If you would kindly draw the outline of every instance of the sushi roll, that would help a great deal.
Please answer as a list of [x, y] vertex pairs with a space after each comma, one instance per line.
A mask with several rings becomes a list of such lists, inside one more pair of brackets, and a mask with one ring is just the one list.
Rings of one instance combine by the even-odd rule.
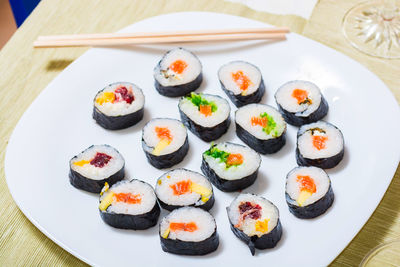
[[107, 86], [96, 94], [94, 101], [93, 118], [99, 125], [106, 129], [114, 130], [123, 129], [134, 125], [140, 121], [143, 118], [145, 98], [141, 89], [132, 83], [126, 82], [117, 82], [119, 83], [114, 83]]
[[230, 107], [227, 101], [219, 96], [206, 94], [197, 94], [192, 92], [190, 95], [181, 98], [178, 105], [182, 122], [184, 123], [189, 130], [204, 141], [209, 142], [217, 139], [227, 132], [230, 124]]
[[261, 104], [251, 104], [240, 108], [235, 112], [236, 132], [237, 136], [245, 143], [258, 152], [262, 154], [270, 154], [278, 151], [286, 144], [286, 123], [281, 114], [274, 108], [270, 106]]
[[230, 192], [240, 190], [248, 187], [254, 183], [257, 177], [259, 168], [261, 163], [261, 158], [259, 154], [253, 150], [245, 146], [240, 145], [228, 142], [217, 144], [211, 145], [210, 149], [209, 149], [203, 153], [202, 160], [201, 170], [216, 187], [222, 191]]
[[211, 184], [204, 176], [196, 172], [190, 171], [186, 169], [176, 169], [163, 174], [157, 181], [155, 191], [159, 202], [162, 208], [171, 211], [178, 208], [186, 206], [192, 206], [201, 208], [205, 210], [210, 210], [214, 204], [214, 196]]
[[198, 58], [191, 52], [183, 48], [175, 48], [175, 49], [168, 51], [159, 62], [154, 69], [155, 87], [160, 94], [165, 96], [172, 97], [183, 96], [197, 89], [201, 85], [202, 79], [202, 65]]
[[258, 103], [262, 98], [265, 92], [265, 88], [261, 72], [257, 67], [247, 62], [241, 61], [233, 61], [224, 65], [219, 69], [218, 74], [222, 89], [236, 106], [239, 107], [252, 103]]
[[252, 194], [247, 193], [245, 194], [241, 194], [235, 198], [227, 209], [228, 216], [230, 223], [231, 229], [236, 236], [245, 243], [247, 244], [253, 256], [255, 253], [255, 249], [262, 249], [273, 248], [280, 241], [282, 234], [282, 229], [280, 221], [278, 208], [272, 203], [265, 198]]
[[330, 179], [326, 172], [322, 169], [314, 167], [296, 167], [288, 173], [286, 180], [286, 199], [290, 212], [299, 218], [314, 218], [326, 212], [332, 204], [334, 200], [334, 194], [332, 188]]
[[327, 115], [329, 107], [327, 102], [321, 93], [320, 89], [312, 82], [297, 80], [299, 81], [290, 81], [281, 86], [277, 91], [275, 95], [275, 99], [279, 109], [286, 121], [288, 123], [295, 126], [299, 126], [320, 120]]
[[94, 193], [100, 193], [106, 182], [111, 185], [123, 179], [125, 175], [124, 164], [125, 166], [125, 161], [119, 152], [114, 148], [108, 145], [93, 145], [88, 148], [70, 160], [70, 170], [69, 177], [71, 185], [79, 189]]
[[215, 220], [211, 214], [199, 208], [189, 207], [183, 207], [173, 211], [167, 216], [162, 219], [159, 229], [160, 240], [163, 251], [175, 254], [186, 255], [205, 255], [214, 251], [218, 248], [219, 242]]
[[172, 167], [174, 165], [182, 161], [188, 152], [189, 146], [186, 128], [179, 120], [164, 118], [156, 118], [148, 122], [144, 127], [142, 133], [142, 147], [150, 164], [159, 169]]
[[135, 179], [130, 181], [121, 181], [110, 187], [107, 183], [100, 194], [100, 200], [99, 209], [100, 215], [104, 222], [113, 227], [123, 229], [144, 230], [156, 225], [160, 214], [160, 208], [157, 202], [156, 196], [153, 189], [149, 184]]
[[313, 166], [325, 169], [334, 168], [343, 159], [344, 153], [344, 139], [342, 133], [336, 126], [324, 121], [319, 121], [317, 122], [301, 126], [297, 134], [297, 138], [296, 159], [299, 166]]

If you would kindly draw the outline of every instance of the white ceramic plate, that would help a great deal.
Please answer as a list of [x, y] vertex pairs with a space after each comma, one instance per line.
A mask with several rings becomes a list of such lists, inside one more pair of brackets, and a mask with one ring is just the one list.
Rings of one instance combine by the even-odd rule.
[[[346, 146], [345, 157], [338, 167], [329, 171], [336, 200], [326, 214], [311, 220], [296, 219], [288, 210], [284, 195], [285, 176], [295, 165], [295, 140], [297, 128], [288, 126], [287, 143], [277, 154], [262, 157], [262, 164], [258, 178], [254, 185], [244, 191], [263, 195], [278, 206], [284, 234], [276, 248], [257, 252], [255, 257], [251, 256], [248, 248], [234, 236], [230, 229], [225, 208], [238, 193], [224, 193], [215, 189], [216, 203], [211, 212], [216, 218], [220, 240], [218, 251], [203, 257], [176, 256], [161, 251], [156, 227], [145, 231], [116, 230], [103, 223], [98, 213], [98, 196], [75, 189], [69, 183], [68, 174], [70, 158], [92, 144], [110, 144], [119, 150], [125, 158], [128, 177], [141, 179], [153, 185], [162, 172], [149, 165], [141, 148], [141, 130], [145, 122], [155, 117], [167, 117], [178, 118], [177, 99], [160, 96], [153, 87], [152, 70], [165, 51], [171, 47], [160, 47], [92, 49], [74, 62], [52, 81], [28, 109], [17, 125], [9, 142], [5, 163], [7, 182], [13, 197], [22, 211], [42, 232], [72, 254], [90, 264], [105, 266], [131, 265], [140, 266], [239, 266], [320, 266], [329, 264], [345, 247], [361, 228], [379, 203], [391, 180], [399, 160], [400, 145], [399, 132], [399, 108], [391, 93], [377, 77], [356, 62], [325, 46], [295, 34], [290, 34], [287, 41], [270, 44], [260, 41], [224, 44], [194, 45], [185, 46], [197, 54], [203, 64], [204, 81], [199, 91], [225, 96], [220, 87], [217, 77], [217, 69], [226, 62], [239, 59], [251, 62], [261, 69], [266, 85], [266, 94], [262, 102], [275, 106], [273, 95], [277, 87], [290, 80], [299, 79], [311, 80], [321, 87], [330, 107], [326, 120], [338, 126], [344, 134]], [[146, 98], [146, 110], [144, 120], [132, 128], [119, 131], [107, 131], [98, 126], [91, 118], [93, 96], [104, 86], [114, 81], [129, 81], [138, 84], [144, 91]], [[229, 28], [266, 26], [265, 24], [244, 18], [220, 14], [187, 12], [165, 15], [145, 20], [125, 28], [124, 32], [225, 27]], [[210, 146], [189, 132], [190, 152], [179, 166], [200, 172], [201, 154]], [[234, 133], [234, 124], [221, 139], [241, 143]], [[235, 107], [232, 104], [232, 118]]]

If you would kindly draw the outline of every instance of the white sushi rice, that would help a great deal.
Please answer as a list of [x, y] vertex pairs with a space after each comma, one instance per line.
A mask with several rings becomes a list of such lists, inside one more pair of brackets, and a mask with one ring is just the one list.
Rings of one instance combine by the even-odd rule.
[[153, 153], [153, 151], [156, 146], [160, 141], [160, 139], [157, 135], [155, 128], [158, 127], [165, 127], [169, 129], [172, 137], [173, 138], [170, 144], [161, 151], [160, 155], [164, 155], [172, 153], [182, 147], [184, 143], [187, 136], [187, 131], [184, 125], [179, 120], [163, 118], [156, 118], [147, 123], [143, 129], [143, 139], [145, 143], [144, 149], [149, 153]]
[[234, 180], [241, 179], [255, 172], [259, 167], [261, 163], [261, 158], [259, 154], [253, 150], [245, 146], [235, 144], [226, 142], [215, 145], [218, 149], [229, 153], [240, 154], [243, 156], [243, 163], [240, 165], [227, 168], [225, 163], [221, 162], [219, 158], [214, 158], [208, 155], [203, 154], [204, 159], [208, 164], [211, 169], [221, 178], [227, 180]]
[[179, 103], [179, 107], [181, 111], [185, 113], [187, 117], [195, 123], [204, 127], [213, 127], [223, 122], [229, 117], [230, 113], [230, 107], [227, 101], [224, 99], [215, 95], [201, 94], [201, 97], [205, 99], [209, 102], [214, 102], [218, 109], [214, 113], [213, 111], [211, 116], [205, 116], [204, 114], [200, 113], [199, 108], [195, 105], [190, 100], [185, 97], [182, 98]]
[[[79, 154], [75, 157], [71, 159], [70, 164], [70, 168], [85, 177], [94, 180], [102, 180], [109, 177], [114, 174], [121, 170], [125, 163], [124, 159], [118, 151], [112, 147], [107, 145], [94, 145]], [[74, 163], [78, 162], [83, 160], [90, 161], [94, 158], [97, 152], [106, 154], [112, 157], [107, 164], [100, 168], [95, 166], [88, 163], [82, 166], [75, 165]]]
[[293, 204], [298, 205], [297, 201], [299, 197], [300, 193], [300, 184], [297, 180], [297, 176], [309, 176], [314, 182], [316, 186], [316, 192], [311, 195], [310, 197], [305, 200], [302, 206], [306, 206], [311, 204], [317, 201], [327, 194], [330, 184], [330, 180], [326, 172], [322, 169], [315, 167], [297, 167], [288, 174], [286, 182], [286, 191], [291, 199], [295, 200]]
[[[267, 105], [261, 104], [249, 104], [242, 107], [237, 110], [235, 117], [236, 123], [240, 125], [244, 129], [251, 134], [257, 138], [262, 140], [266, 140], [278, 137], [282, 135], [286, 128], [286, 123], [279, 111], [272, 107]], [[276, 124], [275, 129], [269, 134], [266, 133], [260, 125], [252, 125], [251, 121], [252, 117], [260, 117], [260, 114], [264, 114], [262, 113], [266, 113], [270, 116], [272, 116]], [[273, 135], [276, 130], [277, 135], [273, 137]]]
[[[125, 82], [117, 83], [111, 84], [106, 87], [97, 94], [95, 98], [94, 105], [98, 109], [104, 114], [108, 116], [121, 116], [133, 113], [139, 110], [144, 107], [145, 98], [143, 93], [141, 89], [135, 85], [131, 83]], [[134, 99], [131, 104], [130, 104], [125, 101], [121, 101], [112, 103], [110, 102], [106, 102], [101, 105], [95, 101], [103, 92], [116, 92], [114, 91], [121, 86], [125, 86], [129, 90], [131, 88]]]
[[[299, 129], [297, 142], [298, 148], [300, 153], [303, 157], [311, 159], [326, 158], [331, 157], [339, 153], [343, 149], [344, 145], [343, 135], [337, 128], [330, 124], [323, 121], [319, 121], [311, 124], [304, 125]], [[326, 132], [324, 133], [314, 129], [314, 135], [318, 135], [327, 137], [327, 140], [325, 142], [325, 148], [320, 150], [313, 146], [313, 137], [311, 129], [319, 128]]]
[[[303, 117], [307, 117], [312, 113], [317, 110], [321, 103], [321, 92], [319, 88], [314, 83], [306, 81], [296, 80], [298, 81], [291, 81], [281, 86], [277, 91], [275, 95], [276, 100], [279, 105], [288, 112], [295, 113], [296, 116]], [[291, 95], [295, 89], [299, 89], [307, 91], [308, 97], [311, 101], [311, 104], [306, 103], [302, 104], [298, 104], [298, 100]]]
[[204, 240], [210, 237], [216, 230], [216, 224], [213, 216], [209, 213], [199, 208], [189, 207], [183, 207], [173, 211], [167, 216], [163, 218], [160, 224], [160, 234], [161, 236], [166, 232], [169, 227], [170, 223], [189, 223], [194, 222], [198, 229], [192, 232], [186, 231], [170, 231], [168, 237], [169, 239], [186, 241], [199, 242]]
[[[261, 236], [266, 234], [273, 230], [276, 226], [278, 222], [279, 216], [279, 212], [276, 206], [269, 201], [259, 196], [247, 193], [241, 194], [235, 198], [228, 208], [228, 216], [230, 221], [234, 226], [238, 224], [240, 215], [239, 206], [245, 202], [249, 202], [253, 204], [257, 204], [261, 206], [261, 217], [256, 220], [251, 218], [247, 216], [241, 225], [237, 227], [239, 229], [249, 236], [255, 236], [253, 235]], [[256, 230], [256, 222], [265, 220], [269, 218], [268, 225], [268, 230], [264, 233]]]
[[[173, 86], [185, 84], [190, 82], [196, 79], [200, 74], [202, 70], [202, 66], [198, 58], [194, 54], [187, 50], [183, 48], [176, 48], [169, 51], [165, 54], [160, 63], [154, 70], [154, 76], [157, 81], [164, 87], [169, 86]], [[184, 71], [180, 74], [178, 74], [169, 69], [169, 66], [177, 60], [181, 60], [185, 62], [187, 66]]]
[[127, 203], [120, 201], [116, 201], [115, 196], [111, 204], [107, 209], [107, 212], [112, 212], [120, 214], [125, 214], [134, 215], [143, 214], [151, 211], [156, 203], [156, 196], [152, 187], [148, 184], [138, 180], [132, 180], [131, 182], [127, 181], [121, 181], [115, 184], [106, 192], [101, 196], [100, 201], [104, 199], [108, 194], [113, 193], [117, 194], [120, 193], [130, 193], [134, 195], [140, 195], [141, 200], [140, 203], [132, 204]]
[[219, 70], [218, 75], [220, 80], [223, 84], [227, 90], [232, 91], [236, 95], [242, 94], [243, 92], [235, 81], [232, 77], [232, 74], [241, 71], [250, 79], [251, 83], [246, 91], [246, 95], [252, 94], [259, 88], [262, 78], [260, 70], [255, 66], [247, 62], [241, 61], [233, 61], [222, 66]]
[[202, 175], [196, 172], [191, 171], [184, 169], [176, 169], [166, 173], [158, 179], [155, 189], [155, 191], [159, 199], [165, 203], [171, 205], [177, 205], [181, 206], [188, 205], [201, 205], [205, 203], [201, 201], [201, 195], [197, 193], [193, 192], [189, 192], [185, 194], [179, 195], [175, 195], [173, 189], [169, 187], [181, 181], [185, 181], [189, 180], [193, 183], [195, 183], [212, 191], [212, 187], [210, 182]]

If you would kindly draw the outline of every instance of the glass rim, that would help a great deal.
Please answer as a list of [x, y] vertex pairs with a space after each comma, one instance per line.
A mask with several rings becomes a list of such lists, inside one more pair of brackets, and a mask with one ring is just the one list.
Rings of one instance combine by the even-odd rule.
[[372, 256], [378, 252], [386, 247], [387, 247], [393, 244], [394, 243], [400, 243], [400, 238], [398, 239], [392, 240], [388, 242], [386, 242], [375, 247], [366, 254], [362, 260], [359, 265], [359, 267], [363, 267], [369, 261], [371, 257]]

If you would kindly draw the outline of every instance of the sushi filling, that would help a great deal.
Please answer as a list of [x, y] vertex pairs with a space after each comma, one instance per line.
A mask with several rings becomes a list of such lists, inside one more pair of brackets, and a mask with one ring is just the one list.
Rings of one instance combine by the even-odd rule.
[[278, 222], [278, 213], [277, 209], [273, 204], [266, 200], [251, 194], [242, 194], [237, 197], [231, 204], [228, 209], [228, 214], [230, 221], [234, 227], [240, 230], [250, 237], [252, 236], [256, 236], [260, 237], [272, 231], [276, 226]]
[[137, 215], [146, 213], [151, 211], [156, 203], [156, 197], [154, 192], [152, 188], [147, 184], [138, 180], [134, 180], [130, 182], [126, 181], [122, 181], [117, 183], [110, 188], [106, 182], [106, 184], [101, 193], [99, 209], [102, 211], [105, 211], [113, 213], [122, 214]]
[[310, 205], [314, 203], [326, 195], [329, 189], [330, 184], [330, 180], [327, 174], [321, 169], [314, 167], [298, 167], [291, 171], [288, 175], [286, 183], [286, 192], [292, 200], [294, 200], [292, 204], [302, 207]]
[[83, 176], [93, 180], [102, 180], [107, 178], [121, 170], [124, 166], [124, 160], [117, 150], [111, 147], [106, 145], [97, 145], [89, 148], [73, 158], [70, 163], [71, 170], [76, 172]]
[[321, 121], [321, 122], [314, 123], [306, 125], [300, 128], [298, 136], [298, 148], [302, 156], [302, 157], [310, 159], [327, 158], [339, 154], [343, 149], [344, 144], [342, 135], [340, 131], [334, 126]]
[[258, 104], [251, 104], [243, 107], [237, 110], [236, 115], [236, 122], [244, 129], [252, 135], [258, 139], [265, 140], [276, 138], [282, 135], [286, 128], [286, 124], [283, 118], [278, 111], [273, 108], [266, 105]]
[[220, 143], [222, 144], [212, 145], [208, 150], [203, 153], [203, 158], [208, 164], [211, 169], [221, 178], [227, 180], [235, 180], [240, 179], [249, 175], [257, 171], [261, 162], [261, 158], [258, 153], [244, 146], [227, 143]]
[[201, 94], [191, 93], [190, 95], [182, 98], [179, 104], [179, 108], [184, 112], [187, 117], [195, 123], [204, 127], [213, 127], [221, 123], [228, 118], [230, 113], [230, 109], [229, 105], [226, 100], [217, 96], [211, 95], [205, 95]]
[[279, 88], [275, 96], [277, 103], [285, 110], [292, 113], [295, 113], [295, 115], [301, 117], [305, 117], [309, 116], [318, 109], [321, 104], [322, 95], [319, 88], [314, 84], [310, 82], [304, 81], [293, 81], [285, 84]]
[[144, 96], [141, 89], [130, 83], [116, 83], [108, 86], [96, 95], [94, 105], [99, 111], [107, 116], [121, 116], [130, 114], [135, 112], [143, 108], [144, 102]]
[[167, 216], [163, 218], [160, 224], [160, 236], [165, 239], [178, 240], [188, 242], [199, 242], [204, 240], [212, 236], [216, 230], [216, 224], [214, 219], [211, 214], [201, 209], [197, 208], [188, 207], [184, 207], [173, 211]]
[[161, 61], [157, 66], [154, 71], [154, 76], [158, 83], [165, 87], [170, 86], [175, 86], [185, 84], [191, 82], [197, 78], [201, 73], [202, 67], [200, 62], [196, 56], [190, 52], [182, 48], [179, 48], [168, 51]]
[[183, 124], [179, 121], [171, 119], [154, 119], [145, 126], [143, 133], [143, 139], [145, 143], [144, 149], [149, 153], [156, 156], [165, 155], [174, 152], [184, 145], [187, 135], [186, 129]]
[[221, 67], [219, 71], [219, 77], [221, 82], [227, 90], [231, 91], [235, 95], [240, 95], [244, 96], [252, 94], [257, 91], [260, 86], [262, 79], [261, 74], [257, 67], [249, 63], [240, 61], [235, 61], [227, 64]]
[[203, 176], [201, 174], [183, 169], [177, 169], [167, 173], [158, 179], [155, 191], [159, 199], [166, 204], [180, 206], [192, 205], [199, 206], [205, 204], [212, 197], [212, 187], [209, 181]]

